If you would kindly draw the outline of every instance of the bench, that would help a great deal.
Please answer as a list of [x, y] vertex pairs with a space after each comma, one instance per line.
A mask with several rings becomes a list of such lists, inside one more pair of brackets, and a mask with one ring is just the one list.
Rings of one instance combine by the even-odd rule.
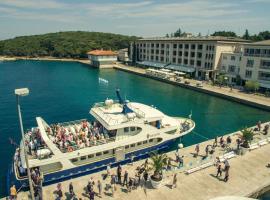
[[210, 162], [203, 164], [199, 166], [185, 171], [186, 174], [190, 174], [198, 171], [204, 169], [213, 165], [213, 163], [211, 160]]
[[259, 145], [256, 143], [254, 143], [249, 146], [249, 151], [259, 148]]
[[220, 162], [224, 162], [226, 158], [227, 159], [230, 159], [236, 156], [236, 154], [232, 151], [230, 152], [225, 154], [221, 156], [219, 156], [219, 158]]
[[209, 167], [213, 165], [213, 164], [212, 160], [211, 162], [206, 163], [200, 166], [201, 169], [204, 169]]
[[262, 139], [264, 140], [260, 140], [258, 143], [260, 147], [261, 146], [268, 144], [268, 143], [267, 139]]

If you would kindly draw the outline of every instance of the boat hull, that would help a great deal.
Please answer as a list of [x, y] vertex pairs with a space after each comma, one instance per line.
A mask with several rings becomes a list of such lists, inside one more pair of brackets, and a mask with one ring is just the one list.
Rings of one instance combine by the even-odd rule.
[[[147, 158], [149, 157], [149, 153], [155, 151], [166, 151], [170, 149], [170, 148], [175, 142], [179, 138], [176, 138], [163, 142], [155, 146], [150, 147], [132, 152], [125, 154], [125, 159], [117, 162], [115, 158], [110, 158], [80, 166], [65, 170], [62, 170], [57, 172], [44, 175], [43, 186], [49, 185], [67, 180], [78, 177], [83, 176], [105, 170], [107, 169], [107, 165], [110, 165], [112, 169], [120, 164], [121, 165], [127, 164], [132, 162], [131, 157], [133, 157], [133, 161], [136, 161]], [[22, 190], [27, 190], [29, 186], [28, 185], [28, 181], [26, 178], [22, 180], [18, 180], [15, 175], [14, 165], [11, 165], [7, 173], [6, 182], [7, 180], [7, 192], [9, 192], [9, 188], [14, 184], [17, 189], [22, 187]]]

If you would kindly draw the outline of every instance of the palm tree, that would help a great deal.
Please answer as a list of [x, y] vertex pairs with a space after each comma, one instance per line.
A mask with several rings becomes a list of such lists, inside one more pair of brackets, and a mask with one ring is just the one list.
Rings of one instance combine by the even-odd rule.
[[243, 145], [245, 147], [249, 147], [249, 144], [253, 138], [254, 133], [252, 129], [245, 128], [241, 131], [244, 142]]
[[157, 181], [161, 181], [162, 179], [162, 170], [167, 164], [168, 158], [166, 154], [161, 154], [153, 153], [151, 156], [151, 161], [153, 162], [150, 162], [150, 170], [153, 170], [154, 172], [154, 174], [150, 177], [154, 180]]

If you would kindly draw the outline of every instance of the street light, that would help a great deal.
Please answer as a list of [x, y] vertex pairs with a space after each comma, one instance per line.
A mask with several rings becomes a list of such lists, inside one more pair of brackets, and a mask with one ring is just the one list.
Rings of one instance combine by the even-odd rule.
[[29, 94], [29, 89], [27, 88], [22, 88], [18, 89], [15, 89], [15, 93], [17, 102], [17, 106], [19, 119], [21, 132], [22, 138], [23, 148], [24, 154], [27, 170], [28, 179], [29, 183], [31, 198], [33, 200], [34, 200], [34, 195], [33, 186], [31, 178], [30, 170], [29, 168], [28, 155], [26, 151], [25, 145], [25, 141], [23, 125], [22, 120], [20, 105], [19, 100], [20, 95], [21, 97], [26, 96]]

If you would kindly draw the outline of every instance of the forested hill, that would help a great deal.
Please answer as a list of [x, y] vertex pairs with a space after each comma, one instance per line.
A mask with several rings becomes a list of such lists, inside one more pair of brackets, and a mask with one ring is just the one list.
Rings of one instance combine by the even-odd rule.
[[116, 34], [108, 33], [96, 32], [71, 31], [67, 32], [61, 32], [44, 34], [40, 35], [26, 36], [17, 37], [13, 39], [4, 40], [0, 41], [0, 55], [13, 56], [29, 56], [33, 57], [44, 56], [62, 57], [69, 58], [82, 58], [86, 57], [86, 53], [90, 50], [97, 49], [107, 49], [116, 50], [128, 47], [130, 42], [135, 40], [137, 38], [134, 36], [128, 36]]

